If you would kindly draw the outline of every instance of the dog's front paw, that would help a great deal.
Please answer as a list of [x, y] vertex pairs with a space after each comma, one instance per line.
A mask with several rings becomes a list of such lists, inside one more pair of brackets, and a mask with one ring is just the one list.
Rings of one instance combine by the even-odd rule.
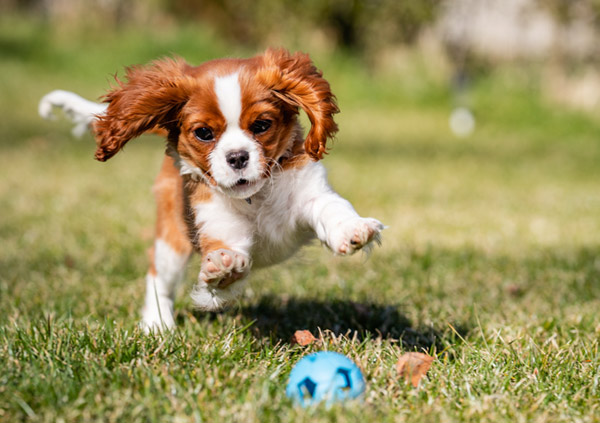
[[242, 253], [226, 249], [219, 249], [205, 254], [202, 260], [198, 283], [194, 289], [191, 296], [197, 308], [206, 311], [216, 311], [224, 309], [236, 302], [238, 298], [242, 295], [245, 283], [240, 280], [247, 276], [251, 267], [251, 258]]
[[375, 219], [371, 218], [366, 218], [359, 217], [344, 221], [338, 224], [338, 226], [331, 231], [328, 244], [331, 249], [335, 254], [344, 255], [349, 255], [365, 247], [370, 247], [373, 241], [380, 244], [381, 232], [385, 227], [382, 223]]
[[220, 288], [224, 288], [243, 278], [249, 273], [251, 262], [250, 258], [245, 254], [226, 249], [220, 249], [210, 252], [205, 255], [202, 260], [201, 269], [199, 276], [199, 281]]

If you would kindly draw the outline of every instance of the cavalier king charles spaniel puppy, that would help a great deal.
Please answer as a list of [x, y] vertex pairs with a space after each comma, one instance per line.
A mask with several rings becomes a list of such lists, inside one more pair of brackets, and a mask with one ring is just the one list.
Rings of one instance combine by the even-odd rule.
[[[147, 331], [174, 327], [173, 305], [176, 287], [192, 252], [200, 252], [202, 259], [197, 284], [191, 295], [199, 310], [218, 311], [239, 299], [251, 268], [264, 267], [284, 260], [313, 238], [317, 238], [337, 255], [349, 255], [379, 240], [384, 226], [376, 219], [360, 217], [349, 202], [337, 194], [328, 184], [325, 169], [319, 161], [327, 151], [327, 143], [338, 130], [333, 115], [339, 111], [328, 83], [306, 54], [270, 48], [264, 54], [248, 59], [218, 59], [193, 67], [181, 59], [162, 59], [147, 65], [126, 68], [126, 81], [121, 81], [103, 97], [104, 104], [91, 102], [67, 91], [52, 91], [41, 100], [39, 110], [42, 117], [51, 118], [53, 108], [61, 108], [77, 125], [74, 131], [80, 133], [89, 126], [97, 140], [96, 160], [106, 161], [121, 150], [128, 141], [149, 131], [166, 135], [166, 155], [153, 189], [157, 204], [156, 236], [146, 279], [146, 293], [142, 324]], [[300, 108], [307, 114], [311, 127], [305, 137], [298, 121]]]

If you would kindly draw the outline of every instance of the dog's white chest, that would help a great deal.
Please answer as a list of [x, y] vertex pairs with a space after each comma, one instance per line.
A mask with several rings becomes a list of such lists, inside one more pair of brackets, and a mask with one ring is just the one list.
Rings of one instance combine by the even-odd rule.
[[293, 219], [288, 213], [278, 213], [274, 210], [270, 210], [271, 213], [267, 213], [255, 222], [255, 230], [254, 242], [251, 248], [251, 254], [254, 263], [254, 267], [263, 267], [278, 263], [288, 258], [292, 255], [301, 247], [309, 241], [314, 238], [314, 233], [309, 227], [298, 221]]
[[308, 226], [299, 209], [298, 199], [294, 190], [294, 175], [290, 174], [275, 180], [269, 190], [253, 198], [250, 204], [243, 204], [241, 214], [251, 229], [253, 236], [251, 251], [254, 267], [264, 267], [280, 262], [288, 258], [309, 241], [314, 238], [314, 231]]

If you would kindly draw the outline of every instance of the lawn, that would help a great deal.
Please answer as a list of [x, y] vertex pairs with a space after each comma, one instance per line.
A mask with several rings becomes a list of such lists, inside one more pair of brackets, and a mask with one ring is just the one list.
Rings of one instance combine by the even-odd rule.
[[[499, 69], [480, 76], [472, 85], [471, 100], [479, 124], [473, 136], [461, 140], [449, 134], [447, 122], [453, 97], [444, 79], [414, 51], [400, 70], [372, 73], [356, 57], [317, 51], [312, 55], [338, 95], [340, 133], [325, 163], [333, 186], [363, 215], [376, 217], [387, 225], [381, 246], [368, 257], [336, 258], [316, 243], [282, 265], [253, 273], [249, 287], [238, 307], [220, 314], [195, 312], [188, 296], [199, 269], [199, 259], [193, 260], [177, 300], [177, 330], [162, 336], [146, 336], [137, 328], [154, 222], [154, 206], [150, 188], [163, 156], [163, 140], [150, 136], [131, 142], [124, 152], [105, 164], [93, 161], [93, 138], [73, 139], [66, 121], [46, 122], [37, 117], [37, 100], [55, 87], [73, 90], [95, 99], [108, 88], [113, 74], [126, 66], [175, 52], [193, 63], [225, 55], [252, 55], [255, 51], [230, 46], [191, 26], [115, 33], [72, 33], [14, 17], [1, 17], [0, 22], [0, 416], [0, 421], [61, 422], [309, 421], [316, 422], [530, 421], [543, 422], [600, 421], [600, 254], [600, 119], [547, 103], [534, 82], [536, 69]], [[368, 383], [364, 401], [330, 408], [298, 409], [284, 394], [290, 369], [302, 356], [321, 349], [345, 353], [360, 366]], [[423, 351], [436, 357], [432, 367], [417, 389], [398, 379], [393, 365], [407, 351]], [[319, 340], [305, 348], [289, 342], [297, 328], [310, 330]]]

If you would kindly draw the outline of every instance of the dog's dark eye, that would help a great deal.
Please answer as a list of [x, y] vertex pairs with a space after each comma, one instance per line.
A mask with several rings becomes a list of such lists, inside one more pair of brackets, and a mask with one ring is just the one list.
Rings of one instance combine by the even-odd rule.
[[212, 141], [215, 138], [211, 129], [207, 127], [202, 127], [194, 130], [194, 134], [197, 139], [201, 141], [206, 142]]
[[258, 119], [250, 126], [250, 130], [255, 134], [261, 134], [265, 132], [270, 128], [272, 124], [271, 120], [262, 119]]

